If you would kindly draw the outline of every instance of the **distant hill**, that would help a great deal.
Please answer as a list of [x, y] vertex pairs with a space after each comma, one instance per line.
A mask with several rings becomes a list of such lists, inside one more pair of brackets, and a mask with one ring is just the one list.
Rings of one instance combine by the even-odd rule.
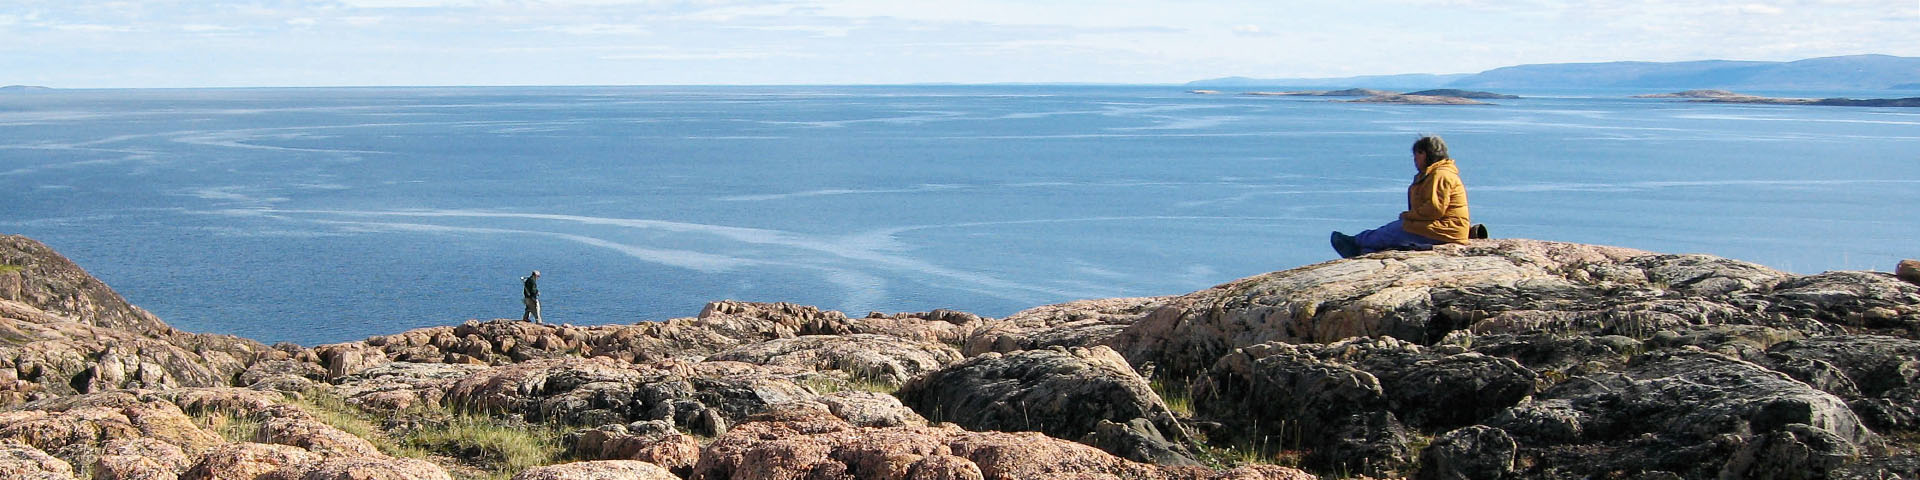
[[1544, 64], [1504, 67], [1469, 75], [1398, 75], [1319, 79], [1278, 79], [1262, 80], [1237, 77], [1191, 82], [1193, 86], [1309, 85], [1382, 87], [1386, 86], [1448, 88], [1641, 88], [1671, 90], [1698, 89], [1749, 90], [1874, 90], [1913, 89], [1920, 78], [1920, 58], [1882, 55], [1854, 55], [1781, 62], [1711, 60], [1683, 62], [1621, 62]]
[[0, 86], [0, 92], [32, 91], [40, 91], [51, 90], [49, 87], [24, 85], [9, 85], [5, 86]]

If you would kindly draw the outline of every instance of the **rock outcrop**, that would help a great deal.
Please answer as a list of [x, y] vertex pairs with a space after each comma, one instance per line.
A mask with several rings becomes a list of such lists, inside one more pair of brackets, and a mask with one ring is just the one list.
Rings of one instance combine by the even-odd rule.
[[[948, 310], [860, 316], [785, 303], [713, 302], [695, 317], [628, 325], [572, 326], [495, 320], [429, 328], [312, 348], [174, 331], [36, 242], [0, 237], [0, 468], [9, 478], [194, 479], [447, 478], [472, 475], [480, 449], [410, 459], [374, 440], [444, 422], [424, 412], [483, 416], [517, 428], [551, 424], [567, 462], [489, 473], [516, 478], [1058, 478], [1263, 479], [1315, 478], [1303, 470], [1247, 460], [1263, 459], [1329, 474], [1395, 478], [1915, 478], [1920, 472], [1920, 286], [1888, 273], [1842, 272], [1796, 275], [1730, 259], [1517, 239], [1489, 240], [1419, 252], [1384, 252], [1261, 275], [1180, 296], [1093, 300], [1037, 307], [1001, 319]], [[319, 412], [314, 399], [336, 399], [386, 432], [350, 433]]]
[[1138, 460], [1170, 464], [1196, 464], [1185, 444], [1190, 436], [1148, 384], [1116, 352], [1105, 346], [1071, 349], [1056, 347], [1005, 354], [986, 353], [949, 368], [916, 378], [898, 392], [903, 402], [937, 421], [950, 421], [972, 430], [1035, 431], [1059, 438], [1078, 439], [1091, 436], [1103, 437], [1116, 453]]
[[122, 297], [64, 257], [41, 243], [19, 236], [0, 236], [0, 407], [50, 397], [127, 388], [159, 388], [227, 385], [255, 359], [273, 357], [276, 352], [259, 343], [231, 336], [194, 334], [174, 330], [146, 311], [128, 304]]

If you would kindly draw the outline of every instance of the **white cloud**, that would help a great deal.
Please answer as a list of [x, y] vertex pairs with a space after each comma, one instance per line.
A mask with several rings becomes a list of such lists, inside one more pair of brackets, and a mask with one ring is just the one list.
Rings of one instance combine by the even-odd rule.
[[640, 25], [624, 24], [574, 24], [572, 25], [550, 25], [537, 27], [532, 30], [570, 34], [574, 35], [645, 35], [651, 33], [648, 29]]
[[1247, 36], [1271, 36], [1258, 25], [1244, 24], [1240, 25], [1236, 25], [1231, 28], [1232, 32], [1236, 35]]

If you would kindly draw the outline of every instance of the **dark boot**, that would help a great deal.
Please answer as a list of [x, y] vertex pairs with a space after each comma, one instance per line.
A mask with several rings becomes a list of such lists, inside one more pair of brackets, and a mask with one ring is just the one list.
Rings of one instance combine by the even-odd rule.
[[1343, 258], [1351, 258], [1361, 254], [1361, 248], [1353, 237], [1334, 230], [1330, 237], [1330, 242], [1333, 248]]
[[1483, 224], [1474, 224], [1470, 227], [1469, 236], [1470, 239], [1485, 239], [1490, 238], [1487, 227]]

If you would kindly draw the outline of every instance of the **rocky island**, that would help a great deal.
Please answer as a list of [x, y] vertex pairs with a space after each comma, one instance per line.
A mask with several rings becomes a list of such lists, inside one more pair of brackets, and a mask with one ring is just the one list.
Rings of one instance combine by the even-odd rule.
[[1489, 105], [1479, 99], [1516, 99], [1521, 97], [1494, 93], [1453, 89], [1440, 89], [1406, 93], [1360, 88], [1353, 89], [1271, 92], [1248, 92], [1244, 95], [1263, 96], [1308, 96], [1331, 97], [1365, 97], [1360, 99], [1338, 101], [1344, 103], [1374, 103], [1432, 105]]
[[1920, 286], [1881, 272], [1788, 273], [1726, 258], [1519, 239], [1484, 240], [1421, 252], [1385, 252], [1269, 273], [1178, 296], [1091, 300], [1037, 307], [1000, 319], [947, 310], [854, 316], [800, 305], [718, 301], [694, 317], [627, 325], [574, 326], [479, 320], [312, 347], [181, 332], [134, 306], [46, 246], [21, 236], [0, 237], [0, 472], [23, 479], [817, 479], [1810, 478], [1916, 478], [1920, 460]]
[[1721, 90], [1690, 90], [1672, 93], [1637, 95], [1633, 98], [1677, 98], [1695, 102], [1714, 103], [1732, 103], [1755, 104], [1882, 107], [1920, 107], [1920, 97], [1906, 98], [1871, 99], [1829, 98], [1822, 99], [1766, 97], [1742, 94]]

